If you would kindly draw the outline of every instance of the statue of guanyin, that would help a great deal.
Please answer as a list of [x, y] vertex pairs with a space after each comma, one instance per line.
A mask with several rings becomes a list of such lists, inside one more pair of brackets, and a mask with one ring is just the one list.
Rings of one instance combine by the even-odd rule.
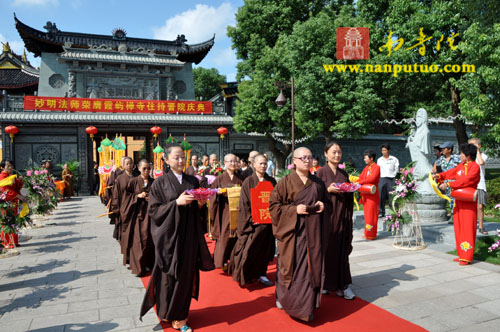
[[[417, 179], [420, 179], [428, 175], [432, 168], [431, 160], [433, 151], [431, 143], [431, 138], [430, 131], [427, 124], [428, 118], [426, 110], [422, 108], [417, 111], [415, 120], [416, 128], [411, 130], [406, 146], [410, 151], [411, 158], [413, 162], [416, 162], [414, 168], [414, 173]], [[422, 181], [418, 181], [418, 185], [417, 192], [424, 194], [433, 194], [433, 190], [428, 181], [425, 179]]]

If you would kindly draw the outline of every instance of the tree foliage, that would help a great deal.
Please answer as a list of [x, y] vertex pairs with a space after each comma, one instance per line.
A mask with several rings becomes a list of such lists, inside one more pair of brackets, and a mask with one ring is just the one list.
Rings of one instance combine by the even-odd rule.
[[[279, 92], [273, 81], [295, 78], [295, 100], [297, 137], [323, 135], [327, 140], [333, 137], [357, 137], [373, 130], [373, 119], [399, 119], [411, 117], [420, 106], [426, 108], [430, 116], [441, 117], [453, 116], [457, 139], [461, 143], [468, 139], [465, 122], [472, 122], [473, 135], [481, 137], [485, 146], [498, 152], [500, 137], [500, 117], [496, 116], [500, 105], [500, 18], [500, 2], [496, 0], [475, 1], [461, 0], [371, 0], [345, 1], [281, 1], [249, 0], [237, 12], [237, 27], [227, 29], [239, 57], [238, 77], [246, 79], [239, 86], [239, 101], [236, 106], [235, 127], [238, 131], [258, 132], [271, 137], [273, 132], [280, 132], [290, 137], [290, 105], [280, 109], [273, 103]], [[434, 73], [408, 72], [397, 75], [390, 73], [326, 73], [322, 64], [367, 64], [436, 65], [443, 69], [445, 65], [474, 64], [476, 73], [448, 73], [441, 71]], [[370, 59], [365, 61], [345, 61], [336, 59], [336, 27], [370, 27]], [[397, 39], [404, 40], [403, 46], [389, 55], [384, 46], [391, 30], [395, 48], [398, 44]], [[420, 33], [429, 40], [424, 42], [425, 52], [419, 52], [420, 45], [410, 48], [419, 43]], [[284, 150], [290, 147], [280, 145], [271, 139], [271, 143]]]
[[226, 82], [226, 76], [220, 74], [218, 70], [214, 68], [209, 69], [201, 67], [197, 67], [193, 69], [193, 74], [195, 94], [196, 99], [208, 100], [215, 96], [221, 89], [219, 85]]

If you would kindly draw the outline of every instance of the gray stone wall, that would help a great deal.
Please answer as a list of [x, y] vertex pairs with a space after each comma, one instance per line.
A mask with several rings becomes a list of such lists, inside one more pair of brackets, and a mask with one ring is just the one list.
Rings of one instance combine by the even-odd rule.
[[38, 89], [38, 96], [65, 97], [65, 95], [68, 90], [68, 66], [64, 63], [59, 63], [57, 54], [43, 52], [41, 56], [40, 71], [40, 77]]
[[179, 100], [194, 100], [195, 98], [194, 87], [194, 83], [192, 69], [192, 63], [186, 63], [182, 69], [178, 71], [173, 71], [174, 78], [173, 87], [173, 94], [177, 96]]

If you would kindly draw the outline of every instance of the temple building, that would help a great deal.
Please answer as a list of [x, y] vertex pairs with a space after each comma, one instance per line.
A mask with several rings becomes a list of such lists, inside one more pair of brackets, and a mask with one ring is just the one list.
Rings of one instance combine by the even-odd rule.
[[3, 50], [0, 56], [0, 91], [5, 91], [0, 96], [0, 101], [2, 101], [5, 95], [26, 95], [24, 94], [32, 95], [37, 91], [39, 79], [39, 70], [31, 66], [26, 57], [26, 52], [24, 52], [23, 56], [19, 56], [12, 51], [8, 42], [2, 45]]
[[[72, 160], [80, 161], [80, 182], [78, 186], [82, 194], [88, 193], [96, 146], [107, 136], [113, 138], [117, 134], [132, 138], [145, 138], [146, 158], [150, 159], [154, 143], [149, 129], [157, 125], [163, 130], [158, 139], [161, 144], [171, 135], [179, 139], [186, 136], [193, 147], [192, 154], [215, 153], [222, 154], [235, 148], [229, 144], [250, 140], [254, 143], [244, 145], [243, 154], [255, 148], [255, 139], [241, 135], [235, 135], [236, 141], [221, 140], [216, 129], [223, 126], [232, 132], [232, 117], [226, 113], [224, 103], [195, 101], [192, 66], [201, 62], [214, 45], [215, 37], [199, 44], [188, 44], [186, 36], [182, 35], [171, 41], [128, 37], [124, 29], [118, 28], [108, 35], [100, 35], [61, 31], [55, 23], [47, 22], [42, 31], [26, 25], [14, 16], [15, 25], [28, 51], [41, 58], [38, 86], [31, 108], [21, 95], [29, 92], [17, 93], [5, 92], [5, 110], [0, 115], [0, 126], [16, 125], [19, 129], [12, 145], [8, 135], [3, 135], [3, 157], [14, 160], [17, 169], [23, 170], [40, 165], [42, 160], [52, 160], [54, 165]], [[89, 126], [95, 126], [99, 130], [94, 144], [84, 130]], [[106, 109], [107, 100], [114, 101], [114, 108]], [[176, 107], [174, 112], [160, 112], [171, 107]], [[80, 103], [80, 108], [72, 110], [73, 103]], [[87, 112], [81, 109], [85, 105], [90, 105]], [[67, 106], [64, 108], [46, 108], [50, 106]], [[209, 106], [211, 111], [203, 112]]]

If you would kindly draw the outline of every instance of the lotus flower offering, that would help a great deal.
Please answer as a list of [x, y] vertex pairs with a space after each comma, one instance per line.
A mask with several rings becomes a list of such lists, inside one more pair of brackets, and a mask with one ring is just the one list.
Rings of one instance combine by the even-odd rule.
[[186, 193], [191, 195], [197, 200], [207, 200], [213, 195], [217, 193], [217, 189], [203, 188], [197, 188], [199, 189], [194, 189], [186, 190]]
[[357, 183], [352, 183], [347, 182], [343, 183], [335, 183], [334, 186], [338, 188], [340, 191], [345, 192], [354, 192], [358, 190], [361, 186], [361, 185]]

